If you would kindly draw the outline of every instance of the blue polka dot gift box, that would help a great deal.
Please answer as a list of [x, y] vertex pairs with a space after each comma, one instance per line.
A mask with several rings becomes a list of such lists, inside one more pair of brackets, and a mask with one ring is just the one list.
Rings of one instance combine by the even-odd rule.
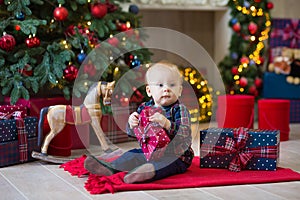
[[280, 132], [279, 130], [269, 130], [249, 129], [241, 127], [239, 128], [209, 128], [200, 131], [200, 168], [225, 168], [236, 173], [242, 170], [269, 170], [273, 171], [276, 170], [279, 158]]
[[0, 167], [2, 167], [34, 160], [31, 156], [31, 152], [39, 149], [37, 143], [37, 127], [38, 121], [37, 117], [32, 117], [22, 112], [23, 108], [18, 109], [17, 106], [10, 106], [14, 109], [7, 109], [6, 105], [4, 110], [2, 105], [0, 106]]

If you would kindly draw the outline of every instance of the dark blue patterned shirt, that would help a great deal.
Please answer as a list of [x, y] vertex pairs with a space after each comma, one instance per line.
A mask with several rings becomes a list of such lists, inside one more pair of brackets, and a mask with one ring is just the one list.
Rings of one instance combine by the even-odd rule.
[[[192, 142], [191, 128], [190, 115], [188, 110], [185, 105], [179, 103], [177, 100], [175, 103], [169, 106], [163, 106], [162, 108], [166, 117], [171, 123], [170, 129], [166, 131], [171, 141], [168, 146], [166, 150], [165, 154], [171, 154], [176, 156], [188, 165], [190, 165], [194, 156], [193, 148], [192, 150], [191, 146]], [[136, 112], [140, 114], [143, 109], [147, 106], [155, 106], [153, 99], [150, 100], [150, 101], [142, 103], [138, 108]], [[130, 130], [128, 124], [127, 129], [127, 134], [132, 137], [135, 137], [135, 135], [131, 128]]]

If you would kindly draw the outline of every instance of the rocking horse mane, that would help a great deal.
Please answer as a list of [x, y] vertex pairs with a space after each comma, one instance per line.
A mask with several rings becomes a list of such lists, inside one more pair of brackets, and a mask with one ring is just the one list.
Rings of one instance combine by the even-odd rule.
[[100, 87], [102, 83], [103, 85], [103, 82], [96, 82], [92, 84], [89, 89], [83, 103], [84, 103], [84, 105], [90, 104], [94, 104], [99, 103], [99, 99], [101, 95], [101, 91], [99, 87], [100, 93], [99, 95], [98, 92], [98, 84]]

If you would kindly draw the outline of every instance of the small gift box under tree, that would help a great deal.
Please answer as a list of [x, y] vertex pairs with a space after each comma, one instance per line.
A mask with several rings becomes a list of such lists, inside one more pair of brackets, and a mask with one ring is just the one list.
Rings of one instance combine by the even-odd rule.
[[34, 150], [38, 150], [37, 135], [37, 125], [38, 121], [37, 117], [27, 117], [27, 111], [26, 107], [18, 106], [10, 106], [6, 105], [4, 106], [0, 106], [0, 167], [21, 163], [34, 160], [31, 156], [31, 152]]

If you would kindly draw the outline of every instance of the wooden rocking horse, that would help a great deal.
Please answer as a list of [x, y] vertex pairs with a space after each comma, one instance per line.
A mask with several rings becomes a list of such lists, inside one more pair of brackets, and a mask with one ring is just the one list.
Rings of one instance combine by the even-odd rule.
[[[55, 163], [62, 163], [70, 159], [64, 158], [57, 158], [53, 156], [48, 156], [47, 153], [48, 147], [51, 141], [57, 134], [61, 132], [67, 123], [77, 125], [85, 123], [90, 123], [97, 137], [104, 152], [112, 152], [101, 127], [100, 121], [102, 116], [100, 101], [100, 97], [102, 97], [103, 103], [106, 106], [111, 104], [111, 96], [113, 92], [115, 81], [111, 82], [103, 82], [99, 81], [91, 86], [86, 96], [82, 105], [80, 106], [73, 107], [73, 109], [71, 105], [57, 105], [46, 107], [41, 110], [38, 128], [38, 141], [40, 147], [43, 137], [43, 130], [44, 116], [47, 115], [47, 119], [49, 124], [50, 130], [49, 134], [46, 137], [41, 148], [41, 153], [33, 151], [32, 153], [32, 157], [43, 160]], [[85, 110], [87, 115], [85, 115], [86, 120], [82, 120], [81, 116], [84, 115], [79, 112], [78, 111]], [[74, 119], [70, 121], [65, 118], [71, 118]], [[71, 114], [67, 113], [71, 109]]]

